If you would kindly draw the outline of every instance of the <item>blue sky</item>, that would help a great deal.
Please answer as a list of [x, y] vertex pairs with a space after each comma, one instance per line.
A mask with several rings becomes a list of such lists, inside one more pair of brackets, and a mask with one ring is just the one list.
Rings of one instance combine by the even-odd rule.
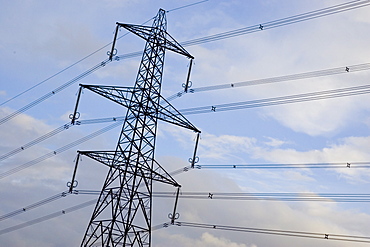
[[[369, 97], [364, 95], [257, 108], [189, 115], [188, 119], [202, 131], [198, 152], [199, 164], [315, 163], [369, 162], [370, 134]], [[6, 101], [104, 46], [112, 41], [116, 22], [142, 24], [155, 16], [159, 8], [171, 10], [197, 1], [134, 1], [122, 0], [86, 1], [16, 1], [1, 1], [0, 27], [0, 103]], [[268, 78], [368, 63], [370, 34], [369, 6], [358, 9], [277, 28], [198, 45], [185, 47], [195, 58], [191, 79], [194, 88]], [[180, 221], [287, 230], [370, 236], [369, 226], [370, 212], [366, 203], [351, 203], [194, 200], [179, 199]], [[304, 192], [327, 193], [368, 193], [370, 173], [368, 169], [295, 169], [217, 170], [204, 169], [185, 172], [175, 177], [184, 192]], [[267, 22], [347, 2], [343, 0], [294, 0], [232, 1], [210, 0], [199, 4], [167, 13], [168, 32], [180, 42]], [[0, 126], [0, 155], [5, 154], [68, 122], [68, 116], [73, 110], [79, 83], [88, 84], [132, 86], [139, 66], [140, 56], [113, 62], [38, 105]], [[65, 184], [70, 180], [77, 150], [114, 150], [120, 129], [119, 127], [89, 141], [1, 180], [1, 194], [0, 216], [46, 198], [67, 189]], [[229, 103], [364, 85], [368, 84], [369, 70], [329, 76], [188, 94], [173, 100], [172, 104], [180, 109]], [[306, 239], [175, 227], [157, 230], [153, 234], [153, 246], [201, 246], [238, 247], [283, 246], [350, 246], [345, 242]], [[92, 210], [92, 206], [72, 213], [0, 236], [1, 246], [72, 246], [80, 243]], [[170, 172], [188, 165], [188, 158], [192, 156], [195, 134], [161, 122], [158, 127], [156, 159]], [[23, 95], [0, 106], [0, 118], [4, 117], [46, 94], [107, 58], [108, 46], [95, 54]], [[107, 125], [105, 124], [75, 126], [35, 146], [0, 162], [1, 173], [46, 154]], [[182, 90], [181, 84], [185, 81], [189, 61], [185, 58], [167, 51], [163, 81], [163, 96], [167, 97]], [[72, 195], [55, 202], [0, 222], [0, 230], [70, 207], [93, 198], [85, 195]], [[125, 115], [124, 109], [85, 90], [80, 104], [81, 120]], [[107, 169], [85, 157], [78, 172], [79, 189], [100, 189]], [[118, 55], [143, 50], [144, 42], [134, 35], [126, 35], [117, 41]], [[155, 199], [153, 225], [167, 221], [167, 214], [172, 211], [173, 199]], [[157, 191], [175, 191], [169, 186], [155, 185]], [[366, 246], [357, 243], [352, 246]]]

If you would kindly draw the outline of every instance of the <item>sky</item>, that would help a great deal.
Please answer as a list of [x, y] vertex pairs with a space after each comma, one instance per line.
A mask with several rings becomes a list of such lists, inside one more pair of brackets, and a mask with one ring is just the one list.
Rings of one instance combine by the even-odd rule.
[[[181, 42], [264, 23], [348, 2], [344, 0], [248, 0], [168, 1], [130, 0], [74, 1], [18, 0], [10, 1], [0, 0], [0, 81], [0, 120], [82, 74], [106, 59], [114, 33], [116, 22], [149, 25], [160, 8], [167, 10], [167, 30], [177, 41]], [[178, 110], [255, 100], [366, 85], [370, 74], [368, 70], [352, 71], [350, 66], [369, 63], [370, 19], [370, 6], [323, 17], [184, 48], [195, 57], [191, 75], [193, 93], [185, 94], [170, 101]], [[370, 101], [367, 94], [339, 98], [237, 110], [209, 112], [185, 115], [202, 132], [198, 149], [199, 165], [342, 163], [369, 162], [370, 134]], [[370, 236], [370, 211], [367, 203], [308, 201], [297, 202], [256, 200], [244, 200], [188, 199], [180, 197], [178, 207], [179, 221], [231, 226], [362, 236]], [[27, 168], [5, 177], [0, 176], [0, 216], [13, 212], [67, 190], [66, 183], [71, 180], [77, 150], [114, 150], [119, 136], [119, 126], [67, 150], [61, 148], [113, 123], [101, 123], [73, 126], [50, 138], [0, 161], [0, 174], [20, 166], [33, 163]], [[369, 193], [370, 169], [353, 167], [346, 169], [193, 169], [174, 176], [184, 192], [227, 193], [337, 193], [360, 194]], [[33, 107], [0, 125], [0, 157], [69, 122], [69, 116], [74, 110], [79, 84], [133, 86], [141, 56], [111, 62]], [[95, 199], [96, 195], [81, 195], [70, 195], [7, 219], [0, 220], [0, 246], [75, 246], [80, 244], [93, 209], [93, 205], [71, 212], [67, 209], [84, 202]], [[152, 246], [280, 247], [285, 246], [367, 246], [367, 244], [321, 239], [300, 238], [274, 235], [172, 226], [153, 231]], [[156, 159], [169, 173], [188, 166], [194, 150], [196, 133], [160, 122], [157, 131]], [[166, 98], [181, 91], [187, 75], [189, 59], [167, 50], [161, 94]], [[84, 89], [79, 106], [80, 120], [124, 116], [126, 110]], [[201, 92], [196, 88], [284, 76], [342, 67], [343, 72], [334, 75]], [[102, 165], [83, 157], [77, 173], [78, 190], [100, 190], [107, 171]], [[118, 56], [141, 51], [145, 45], [144, 41], [122, 29], [116, 45]], [[169, 221], [167, 215], [173, 210], [174, 198], [153, 198], [153, 225], [160, 225]], [[3, 230], [63, 210], [67, 213], [60, 216], [8, 232]], [[175, 192], [175, 188], [167, 185], [154, 184], [154, 190], [160, 192]], [[48, 155], [57, 150], [57, 155]]]

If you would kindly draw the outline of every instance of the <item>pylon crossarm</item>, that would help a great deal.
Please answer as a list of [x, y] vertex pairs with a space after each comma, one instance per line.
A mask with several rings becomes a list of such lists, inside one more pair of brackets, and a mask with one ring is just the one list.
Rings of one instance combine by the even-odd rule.
[[[164, 97], [160, 96], [160, 103], [162, 104], [158, 105], [158, 109], [153, 108], [149, 108], [144, 111], [140, 108], [140, 113], [144, 115], [148, 115], [154, 118], [157, 118], [163, 121], [183, 127], [194, 131], [199, 133], [200, 131], [189, 121], [173, 106], [167, 101]], [[131, 96], [137, 93], [141, 93], [142, 90], [136, 88], [130, 87], [98, 86], [100, 85], [80, 85], [83, 87], [92, 91], [125, 107], [131, 107], [132, 111], [136, 109], [132, 105], [138, 104]], [[153, 103], [150, 105], [156, 105], [152, 98], [146, 98]]]
[[131, 96], [136, 92], [141, 91], [138, 89], [136, 89], [132, 87], [121, 87], [111, 86], [89, 85], [80, 85], [83, 87], [102, 96], [119, 104], [125, 107], [133, 106], [131, 105], [135, 103], [136, 102], [131, 100]]
[[185, 50], [170, 34], [166, 32], [167, 37], [166, 39], [165, 48], [177, 53], [178, 53], [185, 56], [190, 59], [194, 59], [194, 57]]
[[158, 107], [158, 114], [157, 118], [163, 121], [183, 127], [194, 131], [198, 133], [202, 132], [196, 128], [191, 122], [187, 120], [185, 116], [184, 116], [170, 103], [164, 98], [161, 95], [161, 103]]
[[[86, 89], [92, 88], [99, 87], [97, 88], [108, 89], [116, 89], [123, 92], [132, 92], [136, 89], [133, 87], [119, 86], [115, 86], [99, 85], [91, 85], [85, 84], [81, 84], [79, 85], [83, 88], [88, 88]], [[139, 90], [138, 88], [137, 90]]]
[[[126, 165], [130, 166], [125, 154], [120, 155], [119, 161], [115, 159], [117, 159], [117, 151], [79, 151], [79, 155], [84, 155], [97, 161], [105, 165], [114, 169], [123, 170]], [[141, 172], [141, 177], [148, 179], [152, 179], [155, 181], [166, 183], [172, 185], [176, 187], [180, 186], [171, 176], [170, 174], [165, 171], [159, 163], [153, 160], [153, 170], [151, 170], [150, 166], [142, 166], [139, 168]], [[135, 172], [128, 169], [125, 171], [129, 174], [135, 174]], [[139, 155], [142, 156], [144, 155]]]
[[78, 151], [79, 154], [84, 155], [97, 161], [109, 167], [111, 167], [113, 166], [113, 162], [116, 155], [116, 151]]
[[[171, 176], [157, 161], [153, 160], [154, 164], [156, 165], [156, 169], [154, 170], [153, 171], [153, 180], [154, 180], [166, 183], [172, 185], [176, 187], [178, 187], [180, 186]], [[159, 179], [160, 178], [162, 179]]]
[[151, 42], [152, 33], [155, 28], [156, 30], [156, 27], [140, 25], [130, 24], [128, 24], [116, 22], [116, 23], [118, 27], [122, 27], [133, 33], [138, 36], [142, 38], [148, 42]]
[[176, 53], [186, 56], [187, 58], [194, 59], [194, 57], [185, 50], [166, 30], [162, 32], [166, 35], [164, 36], [156, 36], [154, 40], [153, 37], [153, 32], [155, 31], [159, 32], [158, 28], [145, 26], [128, 24], [120, 23], [115, 23], [119, 26], [124, 28], [142, 38], [148, 42], [156, 42], [155, 45], [161, 46], [166, 49], [170, 50]]

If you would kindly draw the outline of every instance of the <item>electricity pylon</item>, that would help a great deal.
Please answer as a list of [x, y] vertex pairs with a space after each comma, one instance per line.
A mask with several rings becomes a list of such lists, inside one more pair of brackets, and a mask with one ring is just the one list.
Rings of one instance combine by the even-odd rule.
[[[81, 85], [80, 92], [82, 88], [86, 88], [127, 108], [126, 115], [115, 151], [78, 151], [78, 155], [85, 155], [109, 167], [108, 173], [81, 244], [81, 246], [100, 246], [104, 247], [125, 246], [151, 246], [152, 208], [152, 182], [157, 181], [179, 187], [181, 186], [154, 160], [157, 123], [160, 120], [186, 128], [199, 133], [201, 132], [193, 125], [168, 102], [161, 95], [161, 87], [165, 52], [167, 48], [190, 59], [194, 58], [181, 45], [166, 32], [166, 20], [165, 11], [160, 9], [155, 18], [152, 26], [145, 26], [117, 23], [115, 36], [110, 54], [110, 60], [114, 55], [114, 47], [119, 28], [123, 27], [147, 41], [145, 47], [134, 87], [99, 86], [93, 85]], [[71, 193], [75, 185], [75, 175], [78, 162], [77, 158], [75, 170], [70, 186]], [[76, 118], [79, 94], [72, 120], [73, 124]], [[173, 218], [177, 214], [174, 209]]]

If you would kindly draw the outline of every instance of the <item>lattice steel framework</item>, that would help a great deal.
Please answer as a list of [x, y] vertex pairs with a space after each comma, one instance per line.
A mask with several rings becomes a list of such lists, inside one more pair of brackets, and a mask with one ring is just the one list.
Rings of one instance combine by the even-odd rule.
[[[80, 246], [100, 246], [104, 247], [125, 246], [151, 246], [152, 208], [152, 182], [157, 181], [179, 187], [179, 185], [154, 159], [157, 124], [158, 119], [198, 132], [201, 132], [193, 125], [168, 102], [161, 95], [161, 86], [165, 54], [165, 50], [168, 49], [192, 59], [194, 58], [176, 41], [166, 32], [166, 22], [165, 11], [160, 9], [151, 27], [117, 23], [116, 35], [113, 43], [115, 44], [118, 29], [122, 27], [147, 40], [134, 87], [125, 87], [81, 85], [82, 88], [86, 88], [127, 108], [127, 112], [115, 151], [79, 151], [79, 155], [85, 155], [109, 167], [109, 170], [102, 188], [101, 192], [82, 242]], [[75, 172], [70, 187], [71, 192], [74, 185]], [[112, 59], [114, 46], [113, 44], [110, 58]], [[74, 115], [76, 115], [77, 103]]]

